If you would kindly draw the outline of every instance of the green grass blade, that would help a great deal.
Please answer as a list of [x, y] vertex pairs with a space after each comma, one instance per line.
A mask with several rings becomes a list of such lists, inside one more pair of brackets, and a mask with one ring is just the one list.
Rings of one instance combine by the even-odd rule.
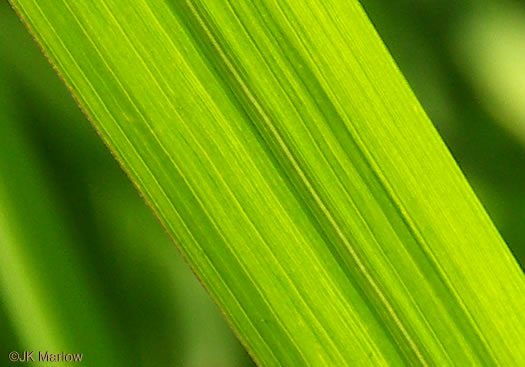
[[66, 1], [12, 1], [100, 133], [165, 226], [257, 361], [266, 365], [377, 365], [519, 365], [525, 363], [524, 326], [525, 285], [522, 273], [356, 1], [211, 1], [116, 0]]

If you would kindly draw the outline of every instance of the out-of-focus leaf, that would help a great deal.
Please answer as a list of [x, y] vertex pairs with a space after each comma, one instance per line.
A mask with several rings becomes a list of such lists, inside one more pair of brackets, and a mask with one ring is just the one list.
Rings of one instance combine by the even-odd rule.
[[[16, 101], [10, 98], [6, 78], [2, 76], [0, 82], [0, 287], [2, 309], [6, 311], [10, 323], [17, 330], [20, 344], [25, 346], [28, 351], [36, 351], [33, 358], [38, 359], [38, 352], [63, 353], [79, 353], [90, 356], [83, 363], [90, 366], [98, 366], [107, 363], [116, 366], [127, 365], [123, 347], [116, 337], [104, 310], [103, 298], [98, 295], [92, 286], [80, 254], [75, 251], [75, 238], [69, 229], [54, 198], [55, 192], [40, 165], [38, 157], [27, 142], [20, 124]], [[15, 350], [14, 339], [8, 339], [6, 347]]]

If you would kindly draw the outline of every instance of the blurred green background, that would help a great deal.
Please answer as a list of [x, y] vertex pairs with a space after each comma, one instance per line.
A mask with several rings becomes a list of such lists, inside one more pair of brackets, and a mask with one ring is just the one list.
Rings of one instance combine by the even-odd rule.
[[[124, 174], [115, 162], [5, 0], [0, 0], [0, 366], [9, 365], [8, 352], [18, 350], [84, 353], [83, 366], [249, 366], [253, 365], [216, 308]], [[363, 4], [396, 60], [520, 263], [525, 264], [525, 6], [522, 1], [366, 0]]]

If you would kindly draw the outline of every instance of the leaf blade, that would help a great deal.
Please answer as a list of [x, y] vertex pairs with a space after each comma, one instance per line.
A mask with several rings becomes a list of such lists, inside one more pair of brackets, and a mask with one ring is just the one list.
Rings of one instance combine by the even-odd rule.
[[[53, 5], [15, 2], [26, 19], [40, 34], [39, 38], [96, 125], [212, 293], [255, 354], [267, 364], [342, 364], [349, 363], [400, 364], [501, 363], [523, 357], [512, 345], [524, 327], [518, 318], [492, 314], [496, 309], [515, 316], [523, 307], [523, 276], [357, 3], [307, 1], [302, 4], [265, 2], [252, 3], [174, 2], [135, 2], [132, 8], [119, 1], [68, 4], [64, 1]], [[315, 276], [296, 269], [320, 269]], [[476, 258], [471, 255], [475, 245], [483, 251]], [[503, 284], [510, 288], [505, 294], [496, 290]], [[489, 263], [492, 271], [478, 270]]]

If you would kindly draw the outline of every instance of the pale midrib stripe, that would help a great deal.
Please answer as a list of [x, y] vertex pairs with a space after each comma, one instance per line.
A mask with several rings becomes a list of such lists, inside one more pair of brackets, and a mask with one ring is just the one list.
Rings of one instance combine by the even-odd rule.
[[[368, 350], [374, 350], [377, 356], [381, 355], [381, 352], [377, 349], [377, 345], [373, 343], [370, 342], [371, 338], [370, 337], [368, 338], [363, 338], [366, 343], [367, 347], [368, 345]], [[355, 322], [359, 324], [358, 329], [359, 327], [359, 333], [368, 335], [368, 333], [365, 326], [359, 321], [361, 320], [356, 319]], [[338, 291], [339, 296], [343, 299], [347, 300], [345, 296], [339, 292]], [[352, 326], [348, 325], [347, 320], [343, 318], [343, 322], [348, 326], [354, 329]], [[312, 138], [312, 140], [316, 147], [317, 148], [317, 144]], [[303, 127], [304, 125], [305, 127], [304, 122], [301, 118], [300, 121], [303, 122]], [[287, 93], [286, 96], [289, 101], [289, 97]], [[322, 156], [325, 161], [326, 157]], [[231, 11], [235, 12], [233, 9]], [[309, 134], [311, 133], [307, 130]], [[299, 113], [298, 116], [300, 115]]]
[[346, 237], [334, 219], [298, 164], [294, 157], [265, 112], [253, 95], [227, 57], [198, 13], [191, 4], [188, 4], [201, 25], [212, 41], [215, 48], [241, 87], [244, 92], [258, 112], [285, 154], [296, 170], [304, 184], [334, 229], [337, 234], [347, 246], [350, 254], [372, 289], [386, 309], [397, 326], [405, 338], [422, 365], [428, 366], [417, 346], [412, 339], [389, 302], [371, 276], [351, 244]]
[[[298, 117], [309, 137], [313, 146], [322, 158], [336, 178], [337, 186], [345, 193], [350, 205], [358, 215], [361, 222], [366, 228], [368, 233], [373, 239], [378, 246], [379, 244], [375, 234], [371, 229], [368, 223], [350, 195], [347, 189], [343, 184], [339, 176], [335, 173], [332, 165], [320, 149], [319, 145], [312, 135], [302, 115], [297, 109], [293, 100], [289, 93], [285, 92], [286, 98], [294, 108]], [[243, 28], [245, 35], [249, 38], [252, 45], [258, 52], [262, 56], [264, 55], [249, 33], [235, 9], [231, 7], [230, 1], [228, 0], [227, 2], [231, 10], [235, 15], [239, 23]], [[281, 87], [284, 92], [285, 89], [277, 76], [269, 65], [264, 57], [262, 57], [263, 62], [274, 78]], [[376, 344], [370, 342], [370, 338], [364, 338], [368, 346], [378, 354], [381, 354]], [[330, 150], [341, 167], [341, 160], [331, 147]], [[405, 289], [407, 289], [392, 265], [391, 266], [399, 281]], [[326, 138], [326, 134], [320, 130], [320, 134], [324, 136], [328, 146], [331, 146]], [[291, 87], [294, 91], [301, 86], [290, 84]], [[365, 327], [361, 322], [362, 332], [368, 334]], [[283, 72], [289, 75], [286, 68], [283, 68]], [[301, 100], [300, 95], [296, 93], [294, 94]], [[284, 64], [280, 63], [276, 58], [275, 62], [279, 64]], [[383, 257], [391, 264], [390, 262], [387, 257]], [[382, 249], [379, 245], [378, 248]], [[393, 233], [397, 236], [397, 233]]]
[[[352, 199], [350, 194], [347, 189], [342, 183], [341, 179], [334, 171], [332, 165], [324, 154], [320, 150], [318, 143], [314, 140], [301, 114], [297, 110], [288, 93], [286, 93], [287, 98], [294, 107], [313, 144], [320, 155], [328, 165], [333, 174], [337, 179], [338, 185], [346, 194], [352, 207], [359, 216], [362, 223], [366, 227], [369, 234], [377, 245], [380, 245], [376, 236], [358, 207]], [[419, 316], [432, 334], [434, 339], [441, 348], [442, 352], [450, 362], [451, 360], [448, 353], [434, 331], [430, 323], [411, 294], [397, 271], [380, 246], [378, 247], [389, 265], [400, 285], [405, 289], [405, 293], [409, 298], [412, 304], [418, 311]], [[234, 12], [239, 22], [242, 26], [247, 36], [249, 37], [252, 44], [258, 51], [261, 56], [264, 56], [258, 46], [252, 38], [238, 14], [230, 5], [230, 9]], [[331, 147], [325, 133], [319, 130], [331, 152], [341, 168], [344, 169], [344, 164], [339, 156]], [[277, 82], [282, 86], [281, 82], [266, 61], [264, 57], [262, 57], [267, 68], [272, 74]], [[282, 53], [299, 78], [301, 77], [297, 72], [286, 54], [281, 50]], [[393, 233], [401, 244], [402, 242], [398, 236], [397, 232], [393, 231]], [[301, 86], [290, 85], [294, 91]], [[300, 96], [296, 91], [295, 95], [301, 100]], [[286, 68], [283, 68], [283, 72], [287, 73]], [[277, 59], [276, 57], [275, 62], [281, 64]], [[323, 115], [322, 111], [318, 111]], [[228, 0], [228, 5], [231, 2]], [[273, 32], [269, 32], [273, 35]]]
[[[101, 105], [112, 119], [125, 139], [132, 148], [138, 158], [143, 164], [156, 184], [169, 204], [183, 226], [193, 241], [201, 250], [205, 254], [194, 237], [180, 214], [165, 191], [149, 168], [144, 162], [143, 157], [138, 153], [126, 134], [122, 129], [119, 123], [109, 111], [98, 93], [89, 80], [85, 75], [68, 49], [63, 43], [59, 36], [59, 40], [64, 50], [65, 50], [83, 78], [88, 84]], [[205, 257], [208, 263], [217, 275], [221, 282], [228, 291], [250, 324], [256, 332], [276, 361], [279, 359], [274, 355], [272, 350], [258, 331], [248, 314], [242, 305], [237, 299], [231, 289], [223, 279], [207, 255]], [[146, 125], [147, 121], [145, 118], [136, 107], [134, 103], [111, 70], [109, 66], [92, 40], [79, 21], [64, 0], [64, 3], [79, 26], [89, 41], [94, 47], [109, 71], [118, 83], [121, 89], [126, 95], [128, 99], [143, 120]], [[153, 197], [147, 187], [133, 168], [133, 165], [129, 164], [127, 166], [121, 165], [125, 170], [130, 169], [134, 174], [134, 178], [138, 181], [142, 183], [141, 187], [152, 199]], [[38, 10], [45, 21], [55, 34], [58, 34], [43, 12], [39, 5], [35, 2], [35, 6]], [[62, 72], [69, 78], [63, 80], [69, 82], [73, 88], [71, 89], [79, 91], [70, 75], [67, 73], [66, 68], [62, 68]], [[163, 212], [157, 204], [153, 201], [154, 205], [148, 204], [158, 215], [160, 219], [162, 217], [166, 218], [166, 216], [161, 214]], [[84, 99], [83, 100], [88, 109], [93, 116], [92, 121], [97, 121], [96, 116], [95, 109], [91, 108], [89, 103]], [[170, 221], [165, 221], [170, 229], [172, 233], [176, 233], [170, 223]], [[110, 136], [100, 123], [96, 125], [105, 131], [106, 136]], [[55, 54], [54, 61], [57, 62], [59, 60]], [[127, 161], [121, 154], [121, 158], [123, 161]], [[217, 231], [223, 240], [222, 234], [218, 231]], [[248, 274], [243, 266], [242, 269]], [[265, 299], [262, 294], [260, 298]], [[181, 173], [181, 177], [185, 177]], [[177, 166], [174, 167], [178, 170]], [[149, 203], [148, 199], [145, 200]]]

